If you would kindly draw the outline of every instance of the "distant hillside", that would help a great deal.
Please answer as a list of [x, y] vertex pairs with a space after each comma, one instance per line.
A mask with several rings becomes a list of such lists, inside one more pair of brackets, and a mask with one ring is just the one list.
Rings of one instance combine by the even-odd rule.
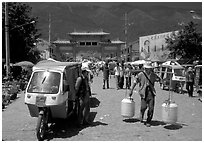
[[[125, 40], [124, 31], [125, 24], [124, 17], [126, 11], [128, 14], [128, 23], [133, 23], [128, 28], [128, 42], [134, 41], [141, 36], [159, 33], [166, 32], [179, 29], [181, 27], [177, 24], [182, 22], [186, 23], [193, 20], [190, 10], [196, 9], [196, 13], [202, 18], [202, 3], [162, 3], [122, 3], [70, 3], [47, 3], [31, 2], [33, 3], [26, 3], [32, 7], [32, 14], [38, 17], [38, 28], [42, 34], [42, 39], [48, 39], [48, 34], [49, 12], [51, 15], [51, 40], [62, 39], [69, 38], [67, 34], [74, 31], [85, 30], [93, 30], [102, 29], [106, 32], [111, 33], [111, 39], [119, 38], [122, 40]], [[201, 20], [196, 20], [199, 25], [201, 30]]]

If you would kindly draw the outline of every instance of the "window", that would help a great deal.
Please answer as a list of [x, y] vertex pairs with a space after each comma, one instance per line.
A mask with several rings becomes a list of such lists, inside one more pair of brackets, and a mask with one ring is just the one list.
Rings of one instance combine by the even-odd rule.
[[162, 44], [162, 52], [164, 50], [164, 46]]
[[83, 46], [85, 45], [85, 42], [80, 42], [80, 45]]
[[38, 93], [53, 94], [57, 94], [59, 90], [60, 81], [60, 77], [61, 77], [60, 73], [55, 72], [43, 71], [38, 71], [40, 72], [35, 72], [32, 77], [30, 84], [28, 88], [28, 92], [31, 93]]
[[182, 76], [183, 75], [182, 72], [183, 74], [183, 69], [174, 69], [174, 72], [175, 76]]
[[86, 45], [89, 46], [91, 45], [91, 42], [86, 42]]
[[92, 42], [93, 47], [94, 46], [97, 46], [97, 42]]

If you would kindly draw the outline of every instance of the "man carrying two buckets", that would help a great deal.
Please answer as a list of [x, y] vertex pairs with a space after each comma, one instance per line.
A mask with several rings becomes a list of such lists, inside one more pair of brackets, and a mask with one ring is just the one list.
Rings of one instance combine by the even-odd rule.
[[[146, 64], [142, 67], [144, 67], [144, 71], [142, 71], [136, 75], [132, 88], [131, 87], [129, 95], [131, 98], [134, 89], [137, 84], [139, 83], [139, 94], [141, 98], [140, 116], [139, 118], [141, 123], [143, 123], [148, 127], [152, 126], [151, 125], [151, 121], [153, 117], [154, 107], [155, 101], [156, 91], [154, 87], [154, 83], [160, 81], [160, 78], [153, 72], [153, 68], [150, 64]], [[145, 123], [143, 120], [144, 114], [147, 108], [148, 106], [147, 119]]]

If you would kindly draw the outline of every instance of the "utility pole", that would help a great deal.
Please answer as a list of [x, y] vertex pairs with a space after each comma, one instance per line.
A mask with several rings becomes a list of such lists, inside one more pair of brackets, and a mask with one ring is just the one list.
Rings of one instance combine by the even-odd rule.
[[49, 41], [48, 39], [49, 45], [49, 58], [53, 57], [51, 55], [52, 50], [51, 47], [51, 14], [49, 14]]
[[49, 14], [49, 44], [51, 40], [51, 14]]
[[9, 3], [5, 2], [5, 44], [6, 48], [5, 46], [6, 50], [6, 77], [9, 78], [11, 77], [9, 77], [10, 71], [10, 54], [9, 39], [9, 26], [8, 11], [8, 4]]
[[[128, 26], [128, 22], [127, 13], [125, 13], [125, 51], [128, 51], [127, 50], [127, 38]], [[125, 61], [127, 61], [127, 53], [125, 52], [126, 56], [125, 57]]]

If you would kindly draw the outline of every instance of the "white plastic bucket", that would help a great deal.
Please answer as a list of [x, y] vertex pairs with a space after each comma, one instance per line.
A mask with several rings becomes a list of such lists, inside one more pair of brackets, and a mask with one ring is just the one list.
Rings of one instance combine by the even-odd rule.
[[134, 116], [135, 112], [135, 103], [133, 99], [134, 98], [129, 98], [131, 97], [127, 98], [124, 98], [121, 102], [121, 115], [126, 118], [130, 118]]
[[166, 102], [162, 104], [162, 120], [167, 123], [175, 123], [177, 122], [178, 108], [178, 107], [176, 103], [166, 103]]

